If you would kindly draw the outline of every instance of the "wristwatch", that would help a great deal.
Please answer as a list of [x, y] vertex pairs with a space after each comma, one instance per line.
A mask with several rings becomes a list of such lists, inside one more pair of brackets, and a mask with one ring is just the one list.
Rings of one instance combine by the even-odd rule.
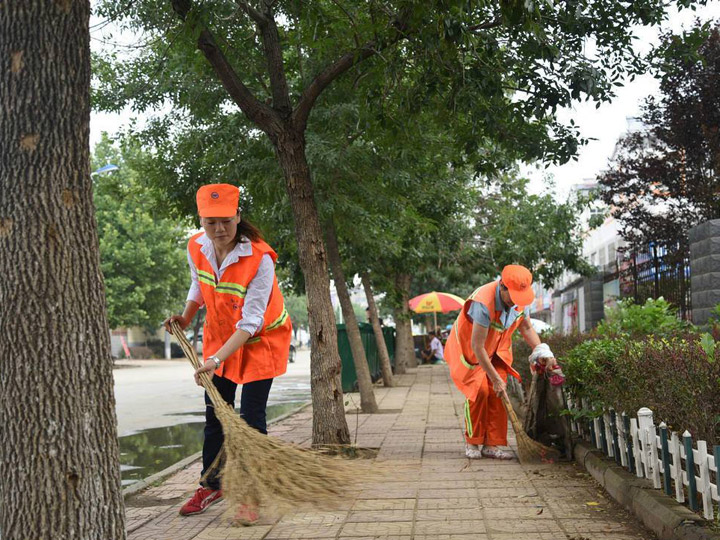
[[217, 356], [213, 355], [206, 360], [213, 360], [217, 370], [220, 366], [220, 365], [222, 362]]

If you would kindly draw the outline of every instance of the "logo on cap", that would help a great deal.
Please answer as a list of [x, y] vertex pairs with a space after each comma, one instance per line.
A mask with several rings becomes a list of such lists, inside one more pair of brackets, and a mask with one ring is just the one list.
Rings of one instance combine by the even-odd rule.
[[211, 198], [216, 199], [220, 198], [219, 197], [219, 196], [218, 192], [212, 192], [211, 194]]

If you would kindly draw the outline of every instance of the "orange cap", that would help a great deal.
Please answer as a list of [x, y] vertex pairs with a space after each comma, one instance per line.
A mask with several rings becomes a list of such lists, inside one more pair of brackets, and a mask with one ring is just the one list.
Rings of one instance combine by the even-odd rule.
[[228, 184], [208, 184], [198, 189], [196, 196], [197, 207], [199, 216], [207, 218], [214, 217], [232, 217], [237, 214], [239, 205], [239, 191], [238, 187]]
[[501, 276], [502, 282], [507, 288], [512, 301], [519, 306], [527, 306], [531, 304], [535, 298], [535, 294], [532, 288], [532, 274], [528, 269], [520, 265], [508, 265], [504, 267]]

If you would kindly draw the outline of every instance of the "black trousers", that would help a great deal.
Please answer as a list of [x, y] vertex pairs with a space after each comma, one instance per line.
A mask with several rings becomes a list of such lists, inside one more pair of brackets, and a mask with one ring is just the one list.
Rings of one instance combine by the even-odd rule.
[[[243, 384], [241, 394], [240, 414], [249, 425], [262, 433], [267, 435], [266, 408], [269, 393], [273, 380], [272, 378]], [[222, 446], [224, 439], [221, 425], [214, 412], [214, 408], [206, 391], [205, 395], [206, 409], [206, 421], [204, 431], [203, 458], [203, 467], [202, 476], [209, 469], [217, 456]], [[234, 407], [237, 384], [227, 379], [214, 375], [213, 382], [224, 400]], [[220, 480], [218, 476], [220, 467], [216, 467], [208, 476], [203, 483], [207, 487], [214, 489], [220, 489]]]

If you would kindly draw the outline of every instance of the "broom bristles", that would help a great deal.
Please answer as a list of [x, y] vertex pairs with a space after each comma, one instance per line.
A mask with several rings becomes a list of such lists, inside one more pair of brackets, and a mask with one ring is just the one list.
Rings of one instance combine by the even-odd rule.
[[[224, 497], [228, 499], [231, 505], [253, 504], [285, 508], [305, 503], [314, 507], [325, 507], [338, 502], [341, 495], [350, 487], [359, 481], [371, 480], [380, 474], [377, 465], [371, 470], [369, 466], [323, 455], [317, 452], [301, 448], [261, 433], [248, 425], [221, 396], [207, 373], [202, 373], [200, 379], [212, 402], [224, 433], [224, 455], [220, 475]], [[202, 366], [194, 349], [187, 340], [179, 325], [173, 320], [171, 327], [189, 361], [195, 369]]]
[[558, 450], [544, 445], [533, 439], [526, 433], [509, 400], [505, 391], [501, 397], [511, 422], [511, 424], [515, 433], [518, 447], [518, 455], [520, 462], [525, 464], [552, 463], [559, 458], [559, 454]]

